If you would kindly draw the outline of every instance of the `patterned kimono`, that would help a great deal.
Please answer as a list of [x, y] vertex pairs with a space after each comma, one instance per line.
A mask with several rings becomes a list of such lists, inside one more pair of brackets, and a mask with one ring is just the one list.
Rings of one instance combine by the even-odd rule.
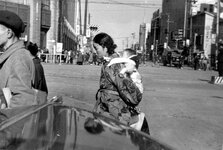
[[[126, 78], [121, 74], [119, 73], [122, 67], [121, 64], [115, 64], [108, 67], [107, 65], [109, 61], [105, 61], [103, 65], [101, 71], [100, 83], [100, 87], [96, 95], [96, 102], [94, 110], [99, 113], [111, 118], [116, 119], [128, 125], [137, 122], [137, 117], [138, 113], [135, 107], [138, 105], [142, 98], [142, 94], [140, 91], [130, 78]], [[112, 58], [116, 57], [115, 55], [110, 58]]]

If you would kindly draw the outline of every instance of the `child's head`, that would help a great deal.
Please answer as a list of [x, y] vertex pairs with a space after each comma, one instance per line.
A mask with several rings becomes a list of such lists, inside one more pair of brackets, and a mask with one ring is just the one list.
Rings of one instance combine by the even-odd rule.
[[122, 57], [124, 58], [128, 58], [132, 60], [136, 63], [136, 67], [138, 70], [139, 64], [139, 60], [136, 54], [136, 51], [132, 49], [128, 48], [129, 49], [125, 49], [123, 52]]
[[128, 48], [129, 49], [125, 49], [123, 52], [122, 57], [125, 58], [129, 58], [131, 56], [136, 55], [136, 51], [132, 49]]

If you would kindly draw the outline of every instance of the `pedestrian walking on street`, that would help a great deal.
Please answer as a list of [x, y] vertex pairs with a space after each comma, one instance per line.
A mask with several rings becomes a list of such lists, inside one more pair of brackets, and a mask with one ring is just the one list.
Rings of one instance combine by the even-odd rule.
[[32, 88], [32, 82], [35, 70], [34, 66], [30, 52], [26, 49], [23, 41], [19, 39], [20, 35], [24, 32], [25, 26], [23, 22], [19, 16], [12, 12], [4, 10], [0, 10], [0, 45], [3, 49], [4, 53], [0, 57], [0, 90], [7, 89], [10, 95], [7, 104], [1, 103], [1, 108], [9, 107], [12, 108], [16, 107], [34, 105], [39, 103], [34, 99], [35, 92]]
[[64, 50], [64, 63], [67, 63], [68, 59], [68, 51], [66, 50]]
[[83, 65], [84, 61], [84, 57], [81, 51], [78, 51], [77, 58], [77, 65]]
[[97, 55], [94, 51], [93, 53], [93, 64], [96, 65], [97, 63]]
[[[112, 38], [108, 34], [104, 33], [99, 33], [94, 37], [93, 42], [93, 46], [97, 53], [99, 58], [103, 59], [103, 64], [101, 69], [100, 86], [98, 91], [96, 95], [96, 103], [94, 109], [97, 112], [110, 118], [116, 119], [123, 123], [127, 125], [131, 125], [139, 121], [138, 114], [135, 110], [135, 107], [138, 105], [142, 98], [142, 94], [138, 88], [133, 82], [130, 78], [126, 78], [124, 75], [125, 72], [120, 73], [121, 65], [119, 64], [114, 65], [110, 66], [107, 66], [111, 59], [119, 57], [115, 51], [116, 47], [117, 47]], [[145, 132], [149, 134], [148, 126], [147, 122], [142, 122], [144, 123], [142, 128], [147, 127]], [[127, 72], [133, 71], [127, 67], [125, 70]]]
[[203, 57], [201, 59], [202, 68], [205, 72], [208, 68], [208, 59], [204, 54]]
[[194, 70], [199, 70], [200, 68], [200, 63], [199, 65], [200, 59], [200, 58], [198, 54], [196, 52], [194, 55]]
[[74, 57], [74, 53], [73, 50], [69, 50], [71, 51], [70, 54], [70, 64], [73, 64]]
[[179, 64], [178, 65], [179, 69], [182, 69], [183, 68], [184, 60], [184, 56], [182, 55], [180, 55], [179, 60]]
[[218, 69], [219, 76], [223, 76], [223, 42], [220, 42], [219, 45], [219, 51], [217, 59], [218, 61], [218, 65], [217, 63], [218, 67], [217, 69]]
[[71, 60], [71, 52], [73, 51], [69, 50], [68, 49], [67, 56], [66, 63], [69, 64]]

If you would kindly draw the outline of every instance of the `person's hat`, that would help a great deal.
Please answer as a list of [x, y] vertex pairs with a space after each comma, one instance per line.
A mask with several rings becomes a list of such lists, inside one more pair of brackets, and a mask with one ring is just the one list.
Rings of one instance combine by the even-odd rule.
[[5, 10], [0, 10], [0, 24], [4, 25], [9, 28], [13, 30], [14, 31], [16, 35], [23, 33], [25, 29], [25, 25], [21, 18], [16, 14], [12, 12]]

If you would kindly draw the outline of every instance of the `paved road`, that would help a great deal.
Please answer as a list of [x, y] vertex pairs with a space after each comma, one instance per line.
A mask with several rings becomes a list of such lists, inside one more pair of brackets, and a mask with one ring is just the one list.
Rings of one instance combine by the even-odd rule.
[[[221, 150], [223, 142], [223, 85], [215, 85], [209, 83], [212, 75], [217, 75], [217, 72], [213, 71], [195, 71], [190, 68], [178, 69], [169, 67], [157, 66], [152, 66], [149, 62], [146, 66], [140, 66], [139, 70], [143, 77], [144, 89], [145, 89], [142, 102], [140, 104], [141, 109], [145, 112], [148, 118], [152, 136], [173, 146], [181, 150]], [[64, 103], [68, 105], [78, 105], [90, 109], [93, 105], [95, 101], [95, 94], [98, 88], [98, 85], [100, 73], [100, 66], [95, 66], [85, 65], [81, 66], [75, 65], [62, 65], [44, 64], [43, 63], [49, 90], [49, 97], [56, 95], [60, 95], [64, 96], [65, 101]]]

